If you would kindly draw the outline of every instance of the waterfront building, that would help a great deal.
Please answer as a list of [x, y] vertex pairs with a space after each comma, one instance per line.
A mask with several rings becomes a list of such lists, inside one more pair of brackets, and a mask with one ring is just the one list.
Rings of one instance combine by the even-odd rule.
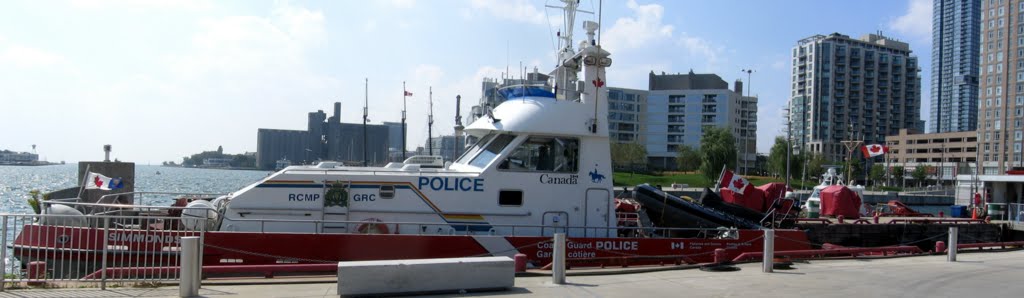
[[646, 112], [647, 90], [642, 90], [612, 87], [608, 87], [608, 105], [609, 109], [608, 122], [610, 141], [616, 143], [643, 143], [642, 130], [642, 119]]
[[929, 166], [934, 170], [929, 173], [929, 179], [933, 179], [943, 183], [947, 181], [951, 182], [955, 180], [956, 175], [966, 175], [973, 174], [976, 168], [978, 151], [977, 131], [935, 133], [924, 133], [908, 129], [900, 129], [898, 134], [887, 136], [885, 141], [890, 151], [884, 156], [890, 170], [901, 166], [904, 170], [904, 179], [911, 179], [910, 174], [919, 166]]
[[202, 162], [204, 167], [217, 168], [222, 168], [229, 167], [234, 158], [205, 158]]
[[36, 164], [39, 160], [39, 155], [34, 153], [24, 152], [15, 152], [7, 150], [2, 150], [0, 153], [0, 164]]
[[982, 1], [981, 8], [980, 64], [978, 129], [981, 154], [982, 174], [989, 175], [1003, 174], [1012, 167], [1024, 166], [1024, 156], [1022, 156], [1022, 143], [1024, 143], [1024, 115], [1024, 19], [1024, 7], [1022, 1]]
[[855, 138], [869, 144], [881, 144], [887, 135], [897, 135], [900, 129], [906, 128], [924, 131], [924, 123], [920, 117], [920, 77], [917, 57], [911, 55], [910, 45], [878, 34], [868, 34], [858, 39], [837, 33], [826, 35], [816, 35], [800, 40], [792, 50], [792, 91], [789, 103], [792, 135], [796, 147], [825, 157], [834, 162], [845, 161], [851, 152], [841, 142]]
[[978, 107], [978, 76], [980, 41], [980, 0], [933, 0], [933, 31], [930, 120], [929, 131], [937, 133], [967, 131], [975, 131], [977, 127]]
[[680, 146], [689, 146], [699, 150], [701, 138], [705, 129], [712, 127], [729, 129], [736, 141], [736, 146], [738, 150], [737, 171], [745, 174], [756, 167], [756, 143], [757, 97], [742, 96], [743, 89], [742, 82], [736, 81], [734, 89], [730, 90], [727, 82], [715, 74], [695, 74], [692, 70], [686, 74], [649, 74], [649, 88], [645, 110], [642, 116], [643, 142], [647, 151], [650, 166], [662, 169], [676, 169], [675, 159]]
[[[339, 161], [349, 165], [362, 164], [364, 160], [363, 123], [342, 123], [340, 118], [341, 103], [334, 103], [333, 116], [329, 117], [321, 110], [309, 113], [307, 119], [307, 131], [291, 130], [259, 129], [257, 139], [257, 167], [268, 170], [274, 169], [278, 160], [287, 159], [293, 164], [307, 164], [322, 160]], [[395, 126], [376, 124], [366, 124], [366, 160], [369, 165], [383, 165], [390, 161], [391, 133]]]
[[[422, 147], [427, 150], [423, 154], [435, 156], [441, 156], [445, 162], [453, 161], [463, 151], [456, 148], [456, 137], [453, 135], [447, 135], [445, 136], [438, 136], [430, 138], [427, 141]], [[459, 145], [463, 146], [463, 140], [459, 140]], [[428, 150], [432, 148], [432, 151]]]

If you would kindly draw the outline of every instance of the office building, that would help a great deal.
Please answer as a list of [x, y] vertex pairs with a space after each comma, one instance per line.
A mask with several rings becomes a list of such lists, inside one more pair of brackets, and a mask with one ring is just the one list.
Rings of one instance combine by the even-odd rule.
[[904, 179], [910, 179], [910, 175], [918, 166], [930, 166], [934, 172], [929, 173], [929, 178], [941, 181], [954, 181], [957, 175], [973, 174], [977, 159], [977, 133], [973, 131], [959, 132], [933, 133], [924, 134], [910, 129], [900, 129], [897, 135], [886, 136], [886, 144], [890, 151], [884, 155], [890, 169], [901, 167], [905, 170]]
[[955, 132], [976, 130], [978, 111], [978, 76], [980, 41], [980, 0], [934, 0], [931, 93], [929, 132]]
[[395, 125], [366, 124], [366, 144], [364, 148], [363, 123], [342, 123], [340, 118], [341, 104], [335, 102], [333, 114], [330, 118], [321, 110], [309, 113], [307, 119], [307, 131], [291, 130], [259, 129], [257, 139], [257, 166], [262, 169], [274, 169], [278, 160], [287, 160], [294, 164], [309, 164], [320, 160], [339, 161], [349, 165], [361, 165], [365, 162], [369, 165], [383, 165], [390, 161], [389, 154], [392, 140], [390, 135]]
[[692, 70], [686, 74], [661, 74], [649, 73], [649, 88], [645, 110], [642, 114], [643, 143], [646, 149], [650, 167], [664, 169], [676, 169], [675, 159], [680, 146], [688, 146], [698, 149], [704, 130], [710, 127], [724, 128], [729, 129], [736, 141], [737, 155], [736, 169], [740, 174], [749, 172], [756, 167], [756, 144], [757, 98], [742, 96], [742, 82], [736, 81], [733, 91], [729, 89], [728, 83], [715, 74], [695, 74]]
[[920, 81], [917, 57], [912, 56], [909, 45], [878, 34], [868, 34], [858, 39], [837, 33], [826, 35], [817, 35], [800, 40], [792, 50], [792, 92], [789, 104], [792, 136], [798, 149], [804, 149], [815, 154], [820, 154], [834, 162], [841, 162], [851, 156], [850, 152], [841, 142], [845, 140], [856, 140], [871, 144], [881, 144], [887, 135], [896, 135], [900, 129], [906, 128], [924, 131], [924, 124], [920, 116]]

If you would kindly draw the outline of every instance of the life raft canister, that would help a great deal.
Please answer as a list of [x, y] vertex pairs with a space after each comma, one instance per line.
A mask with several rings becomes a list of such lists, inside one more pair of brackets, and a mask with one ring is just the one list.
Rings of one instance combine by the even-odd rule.
[[356, 232], [362, 234], [388, 234], [389, 232], [388, 226], [382, 223], [381, 224], [381, 220], [374, 218], [367, 219], [356, 228]]

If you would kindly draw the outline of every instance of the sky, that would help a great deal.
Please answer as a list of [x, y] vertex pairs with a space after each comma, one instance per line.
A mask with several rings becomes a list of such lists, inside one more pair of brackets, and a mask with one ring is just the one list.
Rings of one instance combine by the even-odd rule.
[[[364, 98], [368, 98], [370, 123], [401, 120], [402, 84], [414, 95], [408, 99], [409, 149], [425, 141], [429, 90], [433, 90], [435, 134], [451, 134], [454, 123], [455, 95], [463, 96], [462, 115], [480, 98], [480, 81], [507, 71], [518, 77], [521, 67], [548, 72], [554, 67], [555, 37], [562, 14], [544, 6], [560, 4], [553, 0], [452, 0], [298, 1], [107, 0], [17, 1], [0, 2], [0, 149], [31, 152], [33, 143], [42, 160], [71, 162], [102, 159], [104, 143], [113, 145], [112, 158], [151, 165], [223, 146], [225, 153], [255, 152], [257, 128], [306, 129], [306, 113], [321, 110], [330, 113], [333, 102], [342, 102], [342, 122], [360, 122]], [[755, 69], [747, 86], [759, 99], [758, 152], [768, 152], [774, 137], [783, 134], [783, 111], [790, 94], [790, 50], [802, 37], [837, 32], [854, 37], [881, 31], [886, 35], [909, 43], [922, 68], [922, 118], [928, 116], [930, 93], [931, 0], [866, 0], [708, 1], [606, 0], [601, 7], [601, 44], [612, 53], [613, 63], [608, 70], [608, 86], [647, 89], [647, 73], [716, 73], [728, 82], [748, 77], [741, 69]], [[597, 1], [583, 0], [580, 9], [598, 11]], [[580, 14], [579, 20], [596, 20], [598, 15]]]

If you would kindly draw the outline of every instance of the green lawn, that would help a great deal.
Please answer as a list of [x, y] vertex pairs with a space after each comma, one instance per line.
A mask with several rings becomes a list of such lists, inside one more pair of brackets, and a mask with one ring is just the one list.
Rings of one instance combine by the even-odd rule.
[[[700, 173], [667, 173], [664, 175], [653, 175], [635, 174], [627, 172], [615, 172], [613, 175], [613, 182], [615, 186], [633, 186], [645, 183], [653, 185], [661, 185], [668, 188], [672, 183], [686, 184], [690, 187], [707, 187], [712, 186], [713, 182], [708, 182]], [[784, 179], [779, 178], [751, 176], [747, 177], [754, 186], [766, 184], [770, 182], [784, 182]], [[794, 180], [791, 182], [794, 188], [798, 189], [802, 187], [804, 183]], [[811, 182], [806, 182], [808, 187], [813, 186]]]

